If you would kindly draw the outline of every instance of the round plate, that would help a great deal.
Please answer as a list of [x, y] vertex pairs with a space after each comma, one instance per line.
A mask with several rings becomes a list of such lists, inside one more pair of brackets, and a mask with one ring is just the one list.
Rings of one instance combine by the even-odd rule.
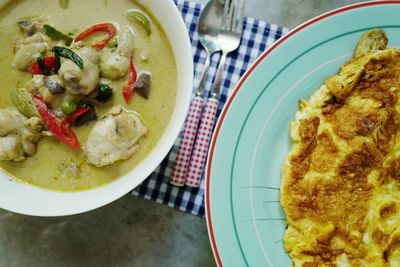
[[286, 228], [285, 215], [279, 203], [279, 192], [282, 163], [291, 146], [289, 131], [289, 125], [298, 109], [298, 99], [307, 99], [323, 84], [324, 80], [338, 72], [340, 66], [352, 57], [355, 45], [362, 34], [369, 29], [378, 28], [384, 29], [388, 35], [390, 47], [400, 47], [400, 1], [378, 1], [362, 3], [344, 7], [319, 16], [301, 25], [284, 36], [263, 53], [241, 79], [227, 103], [216, 126], [209, 153], [206, 179], [206, 213], [210, 239], [217, 263], [221, 266], [291, 266], [291, 260], [285, 252], [282, 239]]

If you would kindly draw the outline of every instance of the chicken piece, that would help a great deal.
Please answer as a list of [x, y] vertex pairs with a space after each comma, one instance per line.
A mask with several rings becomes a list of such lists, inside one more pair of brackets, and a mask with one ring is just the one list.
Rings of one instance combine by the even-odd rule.
[[4, 137], [0, 137], [0, 160], [5, 160], [10, 161], [12, 160], [17, 161], [21, 161], [25, 159], [24, 154], [23, 146], [22, 146], [18, 135], [9, 135]]
[[99, 76], [100, 72], [99, 67], [99, 56], [97, 51], [92, 48], [84, 47], [80, 49], [74, 49], [74, 52], [78, 54], [83, 61], [83, 69], [80, 69], [75, 63], [68, 59], [63, 59], [61, 66], [58, 73], [65, 86], [67, 92], [73, 95], [87, 95], [97, 88], [99, 81]]
[[52, 75], [48, 76], [40, 74], [35, 74], [37, 75], [33, 75], [33, 77], [28, 83], [28, 89], [30, 92], [34, 91], [38, 91], [38, 89], [42, 87], [47, 90], [49, 94], [55, 95], [64, 93], [65, 89], [61, 80], [59, 76], [55, 74], [56, 75]]
[[40, 32], [44, 32], [44, 31], [43, 27], [46, 22], [48, 18], [45, 16], [36, 16], [32, 17], [27, 17], [22, 19], [17, 22], [18, 26], [23, 33], [28, 37], [32, 36], [37, 33]]
[[138, 140], [147, 133], [147, 129], [142, 122], [142, 120], [136, 112], [128, 110], [118, 105], [111, 108], [104, 118], [96, 123], [90, 133], [85, 147], [84, 148], [85, 157], [88, 162], [98, 167], [109, 165], [117, 161], [127, 159], [139, 149]]
[[47, 43], [41, 42], [37, 43], [33, 43], [25, 45], [22, 45], [17, 52], [14, 59], [13, 66], [22, 71], [27, 70], [30, 65], [36, 61], [37, 57], [41, 56], [47, 49], [48, 46]]
[[53, 75], [49, 76], [44, 76], [43, 78], [44, 84], [47, 90], [53, 95], [61, 94], [65, 92], [65, 88], [64, 88], [61, 80], [58, 75]]
[[33, 22], [34, 21], [27, 19], [22, 20], [18, 21], [18, 26], [21, 30], [23, 32], [27, 35], [25, 36], [31, 36], [35, 34], [38, 30], [38, 24]]
[[[48, 76], [42, 75], [33, 75], [33, 77], [28, 83], [26, 88], [28, 92], [33, 92], [38, 93], [43, 98], [46, 103], [50, 104], [54, 108], [59, 107], [66, 96], [62, 93], [64, 93], [65, 89], [58, 75], [54, 75]], [[23, 114], [28, 115], [24, 113], [24, 111]], [[18, 107], [17, 108], [21, 111]]]
[[29, 92], [33, 92], [38, 91], [38, 90], [40, 87], [44, 87], [44, 75], [40, 74], [35, 74], [37, 75], [33, 75], [32, 79], [27, 82], [27, 88]]
[[124, 27], [121, 31], [118, 36], [118, 47], [117, 49], [120, 55], [123, 56], [127, 57], [129, 58], [134, 48], [134, 35], [132, 31], [129, 27]]
[[23, 160], [27, 157], [35, 154], [37, 147], [36, 145], [41, 137], [40, 133], [42, 126], [39, 118], [33, 117], [28, 119], [14, 108], [0, 109], [0, 160], [19, 161]]
[[110, 79], [117, 79], [122, 77], [126, 75], [129, 68], [129, 58], [122, 56], [118, 53], [116, 49], [111, 49], [105, 48], [107, 49], [103, 49], [103, 51], [100, 56], [101, 60], [100, 61], [101, 76]]
[[18, 22], [18, 26], [25, 35], [23, 38], [16, 38], [13, 43], [14, 45], [14, 51], [16, 54], [13, 65], [18, 69], [24, 71], [41, 55], [49, 48], [48, 41], [48, 37], [44, 33], [43, 26], [46, 20], [46, 18], [42, 16], [40, 17], [24, 18]]
[[[20, 38], [14, 40], [13, 42], [14, 52], [18, 51], [22, 46], [31, 44], [40, 43], [46, 43], [48, 46], [49, 39], [48, 37], [41, 33], [35, 33], [34, 35], [24, 38], [20, 39]], [[49, 50], [49, 47], [48, 48]]]
[[122, 77], [126, 75], [128, 71], [130, 64], [130, 58], [132, 51], [134, 47], [134, 35], [132, 31], [127, 27], [125, 27], [118, 36], [118, 48], [106, 48], [101, 52], [100, 57], [100, 62], [101, 76], [110, 79], [117, 79]]
[[20, 128], [23, 123], [24, 116], [22, 115], [16, 110], [12, 108], [8, 108], [10, 109], [1, 109], [0, 112], [0, 136], [5, 136], [16, 131]]

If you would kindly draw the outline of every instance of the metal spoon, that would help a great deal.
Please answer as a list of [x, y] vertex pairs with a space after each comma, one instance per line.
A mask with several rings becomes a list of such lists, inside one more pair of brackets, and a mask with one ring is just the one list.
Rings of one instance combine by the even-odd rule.
[[187, 116], [183, 132], [180, 143], [179, 149], [171, 177], [170, 183], [177, 186], [183, 186], [186, 179], [186, 175], [193, 145], [195, 138], [201, 115], [203, 103], [203, 99], [206, 90], [205, 85], [212, 54], [221, 50], [218, 44], [218, 36], [220, 29], [224, 5], [220, 0], [210, 0], [203, 9], [199, 19], [198, 28], [198, 34], [200, 42], [206, 51], [207, 54], [200, 80], [200, 84], [195, 96], [191, 103], [188, 115]]
[[211, 55], [216, 52], [220, 51], [221, 49], [218, 43], [218, 35], [220, 30], [221, 22], [222, 15], [224, 6], [220, 2], [219, 0], [210, 0], [204, 8], [199, 18], [198, 31], [199, 40], [202, 45], [207, 53], [206, 59], [203, 71], [201, 75], [201, 81], [196, 96], [204, 97], [205, 92], [205, 88], [206, 74], [208, 71], [211, 59]]

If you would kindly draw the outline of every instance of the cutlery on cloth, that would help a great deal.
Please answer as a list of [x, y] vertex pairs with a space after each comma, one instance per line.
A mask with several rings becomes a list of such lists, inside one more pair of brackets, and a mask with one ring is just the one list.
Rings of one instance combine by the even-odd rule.
[[207, 54], [200, 80], [200, 84], [195, 96], [191, 103], [184, 127], [177, 156], [170, 179], [170, 183], [177, 186], [183, 186], [185, 182], [187, 170], [193, 146], [199, 123], [203, 105], [206, 88], [205, 89], [206, 80], [212, 54], [221, 50], [217, 41], [221, 23], [221, 16], [223, 5], [217, 0], [210, 0], [204, 8], [199, 18], [198, 31], [199, 40]]
[[[205, 209], [207, 202], [205, 201], [206, 183], [201, 182], [199, 189], [186, 186], [176, 187], [169, 183], [172, 172], [172, 168], [175, 162], [180, 141], [180, 137], [175, 143], [172, 150], [156, 170], [141, 184], [136, 187], [132, 192], [133, 195], [167, 205], [191, 214], [200, 216], [204, 216], [206, 211]], [[227, 101], [232, 92], [231, 88], [226, 87], [237, 83], [240, 75], [244, 73], [252, 64], [269, 46], [280, 38], [290, 30], [275, 24], [271, 24], [260, 20], [245, 17], [241, 43], [238, 52], [232, 55], [232, 60], [227, 59], [225, 69], [230, 71], [225, 71], [219, 101], [219, 107]], [[198, 42], [197, 25], [201, 12], [204, 7], [199, 1], [185, 0], [173, 0], [176, 4], [187, 26], [189, 34], [193, 40], [192, 45], [194, 56], [194, 63], [197, 75], [195, 84], [198, 85], [201, 72], [203, 68], [205, 56], [205, 52]], [[214, 54], [211, 60], [210, 72], [207, 81], [207, 92], [211, 88], [210, 81], [211, 76], [215, 76], [213, 67], [220, 57]]]
[[203, 172], [204, 164], [206, 160], [209, 144], [211, 138], [217, 112], [222, 76], [224, 69], [225, 62], [227, 54], [237, 49], [240, 43], [243, 28], [244, 6], [244, 0], [226, 0], [224, 4], [224, 8], [221, 26], [218, 36], [218, 45], [220, 46], [222, 53], [215, 80], [210, 97], [207, 99], [203, 114], [193, 149], [190, 161], [185, 184], [192, 187], [199, 187], [201, 178]]

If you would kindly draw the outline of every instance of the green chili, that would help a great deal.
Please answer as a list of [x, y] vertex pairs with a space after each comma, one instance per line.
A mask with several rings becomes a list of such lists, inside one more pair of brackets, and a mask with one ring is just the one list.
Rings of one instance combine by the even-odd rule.
[[83, 69], [83, 61], [80, 56], [68, 48], [55, 46], [52, 50], [54, 53], [56, 57], [62, 57], [67, 58], [74, 62], [80, 69]]
[[109, 48], [113, 48], [117, 47], [118, 44], [116, 39], [115, 38], [108, 42], [109, 43], [105, 46]]
[[43, 26], [45, 30], [45, 34], [51, 39], [56, 41], [59, 40], [64, 40], [67, 46], [70, 46], [73, 40], [72, 38], [59, 31], [53, 27], [49, 25], [46, 24]]

